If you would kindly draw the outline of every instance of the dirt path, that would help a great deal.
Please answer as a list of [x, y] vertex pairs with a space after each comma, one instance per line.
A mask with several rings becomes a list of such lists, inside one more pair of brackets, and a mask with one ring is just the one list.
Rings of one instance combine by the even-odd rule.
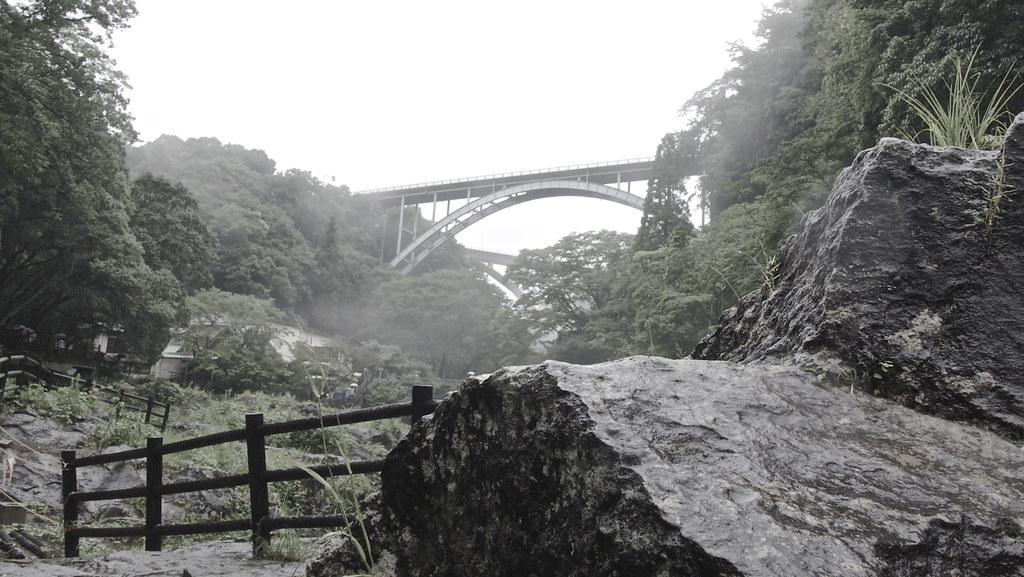
[[248, 542], [215, 541], [178, 549], [160, 552], [126, 551], [73, 559], [27, 560], [23, 561], [7, 560], [0, 561], [0, 577], [304, 577], [306, 562], [259, 561], [251, 559], [251, 546]]

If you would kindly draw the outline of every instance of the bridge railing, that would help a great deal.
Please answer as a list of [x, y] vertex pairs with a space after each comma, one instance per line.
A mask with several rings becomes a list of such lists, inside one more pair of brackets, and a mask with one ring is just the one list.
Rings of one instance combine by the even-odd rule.
[[[412, 402], [355, 410], [337, 414], [275, 423], [264, 423], [262, 413], [247, 413], [245, 428], [227, 431], [165, 444], [161, 437], [149, 437], [146, 447], [108, 454], [78, 457], [74, 450], [63, 451], [62, 496], [64, 528], [64, 552], [66, 557], [78, 557], [81, 538], [144, 537], [146, 551], [161, 551], [164, 536], [218, 533], [251, 530], [254, 557], [266, 556], [274, 529], [345, 527], [352, 516], [340, 515], [285, 517], [272, 517], [268, 485], [275, 482], [311, 479], [310, 470], [325, 478], [333, 476], [379, 472], [384, 464], [383, 458], [301, 468], [267, 470], [265, 441], [268, 436], [392, 418], [410, 416], [413, 423], [436, 409], [432, 386], [417, 385], [412, 388]], [[163, 524], [163, 496], [248, 486], [250, 517], [232, 520], [183, 524]], [[247, 473], [211, 479], [163, 484], [163, 456], [238, 441], [244, 441]], [[146, 485], [122, 490], [79, 491], [77, 472], [84, 467], [138, 460], [145, 460]], [[143, 525], [120, 527], [86, 527], [79, 524], [79, 509], [82, 502], [127, 499], [145, 497], [145, 521]]]
[[371, 194], [393, 192], [424, 187], [439, 186], [517, 177], [556, 172], [578, 170], [653, 161], [655, 157], [642, 157], [630, 159], [564, 166], [495, 174], [427, 182], [359, 191], [354, 194]]

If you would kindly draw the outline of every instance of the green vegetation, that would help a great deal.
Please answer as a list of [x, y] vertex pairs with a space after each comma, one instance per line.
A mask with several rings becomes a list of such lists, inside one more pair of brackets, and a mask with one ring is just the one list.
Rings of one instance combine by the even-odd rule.
[[[916, 97], [898, 88], [893, 88], [899, 96], [926, 125], [925, 133], [932, 144], [940, 146], [955, 146], [964, 148], [987, 149], [997, 148], [1002, 143], [1002, 136], [1012, 115], [1006, 107], [1008, 103], [1022, 89], [1020, 84], [1013, 86], [1017, 79], [1010, 80], [1009, 70], [993, 91], [987, 104], [983, 103], [983, 95], [977, 86], [981, 75], [972, 72], [976, 52], [965, 64], [959, 59], [954, 59], [955, 73], [953, 80], [944, 82], [945, 102], [936, 91], [920, 82], [915, 85], [922, 96]], [[917, 135], [903, 134], [909, 140], [917, 140]], [[999, 134], [992, 134], [994, 128]]]
[[88, 391], [83, 390], [77, 383], [57, 389], [49, 390], [34, 382], [20, 391], [13, 403], [15, 408], [29, 408], [62, 424], [71, 425], [82, 421], [89, 415], [93, 402]]
[[[166, 381], [118, 382], [116, 386], [143, 396], [157, 387], [177, 401], [169, 428], [162, 434], [165, 443], [243, 427], [246, 412], [262, 412], [269, 423], [308, 417], [309, 404], [289, 396], [263, 393], [218, 394], [192, 387], [183, 387]], [[140, 413], [123, 410], [123, 405], [111, 405], [73, 385], [52, 391], [33, 386], [22, 388], [19, 396], [6, 403], [7, 410], [28, 410], [88, 433], [86, 447], [99, 449], [122, 444], [134, 447], [144, 446], [146, 437], [160, 432], [142, 422]], [[347, 464], [351, 454], [361, 459], [382, 457], [407, 431], [409, 426], [397, 418], [356, 427], [330, 427], [304, 433], [272, 436], [267, 439], [268, 468], [277, 469], [318, 465], [340, 460]], [[362, 517], [358, 501], [377, 488], [377, 477], [365, 475], [332, 477], [270, 484], [270, 499], [278, 515], [346, 514], [352, 518], [354, 531]], [[210, 474], [244, 474], [246, 461], [239, 458], [240, 444], [225, 444], [166, 456], [164, 461], [166, 482], [185, 471], [206, 471]], [[207, 492], [212, 496], [191, 500], [179, 495], [170, 500], [185, 514], [178, 522], [198, 522], [244, 518], [249, 515], [248, 492], [245, 487]], [[279, 558], [304, 558], [311, 554], [313, 540], [324, 532], [309, 530], [275, 532], [273, 555]], [[62, 539], [59, 527], [60, 513], [39, 505], [36, 511], [54, 525], [32, 525], [29, 531], [57, 544]], [[83, 541], [84, 551], [97, 553], [121, 547], [140, 548], [140, 540], [115, 541], [88, 539]], [[167, 538], [168, 547], [204, 540], [204, 536]], [[141, 515], [141, 500], [132, 499], [126, 505]], [[333, 412], [332, 408], [316, 405], [320, 414]]]
[[1008, 185], [1005, 180], [1005, 172], [1006, 164], [1002, 158], [997, 161], [997, 170], [983, 189], [983, 193], [986, 201], [985, 226], [985, 231], [991, 231], [1001, 211], [1001, 206], [1010, 194], [1016, 191], [1015, 187]]
[[0, 327], [22, 324], [50, 333], [62, 332], [72, 336], [104, 326], [121, 326], [138, 355], [151, 358], [159, 352], [184, 298], [180, 284], [167, 271], [151, 269], [144, 260], [143, 249], [130, 227], [131, 190], [123, 166], [124, 148], [135, 138], [122, 94], [125, 80], [102, 50], [110, 33], [127, 25], [136, 12], [131, 2], [5, 2], [0, 2], [0, 126], [0, 222]]
[[[600, 231], [570, 235], [552, 247], [524, 252], [507, 273], [525, 292], [513, 303], [467, 261], [460, 246], [451, 241], [404, 278], [384, 265], [395, 253], [400, 218], [425, 230], [428, 225], [415, 208], [388, 211], [302, 170], [279, 171], [265, 152], [208, 138], [163, 137], [135, 147], [123, 96], [124, 80], [103, 52], [108, 33], [127, 25], [134, 12], [131, 3], [70, 1], [44, 10], [42, 2], [1, 2], [0, 114], [11, 129], [0, 134], [0, 198], [8, 208], [0, 218], [0, 327], [20, 324], [82, 342], [110, 327], [119, 327], [135, 361], [152, 360], [173, 334], [181, 338], [190, 382], [207, 391], [281, 393], [306, 400], [344, 390], [367, 368], [375, 377], [359, 404], [404, 397], [410, 382], [452, 380], [546, 358], [588, 363], [634, 354], [685, 356], [725, 309], [751, 290], [773, 290], [777, 282], [774, 254], [802, 214], [820, 205], [840, 169], [884, 135], [920, 135], [947, 144], [940, 123], [961, 133], [956, 143], [993, 147], [1009, 114], [1024, 109], [1024, 96], [1009, 68], [1024, 40], [1024, 5], [997, 0], [783, 0], [764, 10], [753, 46], [733, 45], [733, 67], [681, 105], [688, 126], [661, 138], [639, 228], [635, 236]], [[288, 364], [273, 351], [278, 322], [343, 336]], [[998, 174], [985, 191], [989, 205], [984, 226], [992, 228], [1009, 191]], [[307, 382], [312, 367], [328, 368], [315, 392]], [[694, 226], [690, 206], [699, 207], [701, 227]]]

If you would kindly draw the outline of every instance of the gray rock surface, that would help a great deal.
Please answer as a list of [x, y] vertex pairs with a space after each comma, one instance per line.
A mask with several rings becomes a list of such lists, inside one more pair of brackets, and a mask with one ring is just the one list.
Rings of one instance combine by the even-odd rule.
[[[881, 398], [821, 384], [814, 374], [794, 368], [742, 365], [731, 363], [637, 357], [589, 367], [553, 363], [503, 370], [483, 380], [470, 382], [441, 405], [431, 419], [413, 430], [388, 457], [374, 530], [378, 548], [392, 555], [397, 576], [443, 576], [740, 575], [767, 576], [953, 575], [935, 567], [979, 568], [961, 575], [1024, 575], [1024, 450], [994, 434], [916, 412]], [[334, 563], [345, 555], [337, 551], [313, 562], [310, 575], [342, 575], [347, 570]]]
[[[824, 207], [805, 216], [798, 232], [779, 253], [776, 285], [751, 294], [723, 316], [718, 327], [693, 353], [693, 358], [765, 363], [780, 362], [825, 367], [869, 392], [895, 399], [905, 405], [949, 418], [983, 423], [1014, 439], [1024, 439], [1024, 275], [1024, 167], [1024, 113], [1010, 128], [1002, 152], [933, 147], [889, 138], [864, 153], [840, 176]], [[987, 194], [1001, 186], [1006, 193], [993, 226], [986, 225]]]
[[0, 561], [0, 577], [181, 577], [186, 574], [192, 577], [292, 577], [304, 575], [305, 562], [255, 560], [251, 558], [251, 544], [246, 542], [226, 541], [212, 541], [207, 543], [161, 552], [125, 551], [96, 556], [78, 558], [22, 561]]

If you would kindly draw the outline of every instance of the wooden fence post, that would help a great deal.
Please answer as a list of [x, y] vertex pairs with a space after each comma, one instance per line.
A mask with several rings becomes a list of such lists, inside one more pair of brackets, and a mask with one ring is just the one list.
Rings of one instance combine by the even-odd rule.
[[62, 466], [62, 496], [64, 531], [64, 557], [78, 557], [80, 550], [80, 538], [76, 535], [69, 535], [69, 531], [77, 524], [79, 513], [78, 509], [79, 503], [72, 497], [77, 491], [77, 470], [73, 464], [76, 454], [75, 450], [65, 450], [61, 452]]
[[15, 378], [15, 386], [21, 390], [28, 386], [28, 379], [25, 370], [26, 369], [25, 356], [22, 354], [18, 360], [18, 367], [19, 371]]
[[0, 360], [0, 404], [2, 404], [6, 391], [8, 358], [6, 357]]
[[419, 421], [422, 417], [434, 411], [433, 396], [433, 387], [429, 385], [414, 385], [412, 392], [412, 406], [411, 423], [414, 424]]
[[162, 524], [162, 497], [159, 491], [162, 485], [163, 461], [161, 450], [162, 446], [162, 437], [148, 437], [147, 442], [146, 473], [146, 499], [145, 522], [145, 551], [161, 551], [162, 545], [162, 536], [156, 533], [157, 527]]
[[261, 478], [266, 471], [265, 436], [257, 430], [264, 423], [263, 413], [250, 413], [245, 415], [247, 452], [249, 477], [250, 507], [254, 558], [262, 558], [266, 556], [270, 543], [271, 535], [270, 530], [263, 521], [269, 517], [270, 513], [269, 494], [267, 481]]

